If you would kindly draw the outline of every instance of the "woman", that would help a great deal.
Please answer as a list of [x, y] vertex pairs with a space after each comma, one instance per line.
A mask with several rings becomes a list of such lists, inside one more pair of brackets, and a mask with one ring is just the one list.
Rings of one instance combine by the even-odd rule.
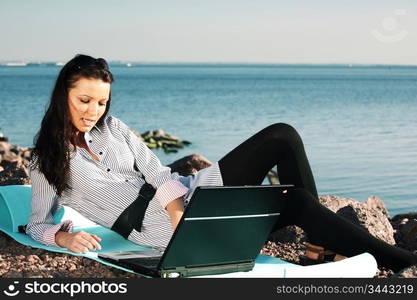
[[199, 171], [196, 175], [182, 176], [175, 172], [171, 174], [170, 168], [162, 166], [155, 154], [146, 147], [122, 121], [108, 114], [110, 108], [112, 75], [105, 60], [78, 54], [64, 66], [60, 72], [53, 91], [50, 104], [36, 138], [30, 168], [32, 187], [32, 212], [26, 231], [36, 240], [48, 245], [64, 247], [77, 253], [100, 248], [100, 237], [86, 232], [72, 232], [72, 221], [66, 221], [54, 225], [53, 215], [63, 204], [73, 208], [89, 219], [106, 227], [114, 227], [119, 216], [134, 203], [140, 189], [147, 185], [155, 190], [144, 213], [142, 225], [129, 232], [128, 239], [136, 243], [154, 246], [166, 246], [186, 207], [196, 187], [200, 185], [242, 185], [261, 184], [268, 171], [277, 164], [281, 184], [292, 184], [296, 187], [291, 190], [288, 202], [274, 230], [293, 224], [298, 225], [306, 231], [311, 242], [325, 247], [346, 256], [351, 256], [367, 251], [375, 256], [379, 265], [397, 270], [417, 263], [417, 255], [390, 245], [372, 236], [363, 229], [338, 216], [320, 204], [314, 180], [301, 139], [295, 129], [286, 124], [279, 123], [268, 126], [251, 137], [210, 167]]

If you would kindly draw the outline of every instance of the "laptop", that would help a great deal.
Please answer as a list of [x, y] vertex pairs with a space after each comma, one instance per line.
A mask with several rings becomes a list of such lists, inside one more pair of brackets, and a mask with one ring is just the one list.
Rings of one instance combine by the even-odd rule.
[[144, 251], [99, 252], [98, 257], [146, 276], [168, 278], [221, 274], [233, 272], [250, 271], [254, 266], [255, 260], [265, 243], [271, 231], [286, 203], [288, 196], [288, 191], [293, 185], [246, 185], [244, 186], [198, 186], [195, 190], [187, 207], [169, 243], [166, 248], [154, 248]]

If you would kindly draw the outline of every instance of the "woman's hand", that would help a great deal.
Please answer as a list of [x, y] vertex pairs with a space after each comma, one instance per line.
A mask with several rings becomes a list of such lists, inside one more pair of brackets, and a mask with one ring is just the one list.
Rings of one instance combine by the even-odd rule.
[[76, 253], [85, 253], [90, 250], [94, 250], [98, 249], [101, 250], [101, 246], [98, 242], [102, 240], [97, 235], [88, 233], [84, 231], [75, 232], [71, 233], [60, 231], [58, 231], [55, 236], [55, 240], [57, 245], [68, 249]]

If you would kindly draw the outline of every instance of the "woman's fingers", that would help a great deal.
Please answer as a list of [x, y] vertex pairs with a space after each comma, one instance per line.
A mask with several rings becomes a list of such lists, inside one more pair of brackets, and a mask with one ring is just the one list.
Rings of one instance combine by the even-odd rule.
[[94, 234], [92, 234], [90, 235], [94, 237], [93, 238], [97, 240], [99, 243], [101, 240], [101, 238]]
[[102, 240], [97, 236], [93, 234], [88, 233], [84, 231], [78, 231], [80, 232], [75, 232], [70, 235], [69, 237], [69, 241], [67, 244], [67, 248], [72, 251], [78, 253], [85, 253], [89, 251], [90, 250], [97, 250], [97, 249], [101, 250], [101, 245], [97, 242]]
[[83, 240], [84, 238], [83, 245], [87, 247], [93, 250], [97, 249], [101, 249], [101, 246], [97, 241], [92, 234], [85, 233], [87, 234], [82, 235]]
[[78, 245], [74, 245], [70, 250], [76, 253], [84, 253], [88, 252], [88, 248], [80, 244], [76, 244]]
[[80, 244], [84, 247], [91, 250], [95, 249], [95, 248], [92, 243], [91, 243], [85, 239], [84, 239], [80, 241]]

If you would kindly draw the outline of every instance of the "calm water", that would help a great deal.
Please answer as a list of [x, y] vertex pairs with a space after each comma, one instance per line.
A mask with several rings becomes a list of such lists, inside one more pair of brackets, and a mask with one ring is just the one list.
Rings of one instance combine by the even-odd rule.
[[[270, 124], [277, 122], [285, 122], [294, 126], [302, 136], [320, 194], [332, 194], [364, 201], [371, 195], [377, 195], [384, 201], [391, 215], [417, 210], [417, 67], [374, 67], [258, 65], [148, 65], [137, 67], [112, 66], [115, 77], [111, 113], [120, 118], [132, 128], [141, 132], [159, 128], [193, 142], [191, 146], [174, 154], [167, 155], [160, 151], [155, 151], [165, 165], [192, 152], [200, 154], [215, 162], [248, 137]], [[0, 67], [0, 128], [12, 143], [24, 146], [32, 146], [33, 137], [39, 128], [59, 67], [42, 66], [38, 67]]]

